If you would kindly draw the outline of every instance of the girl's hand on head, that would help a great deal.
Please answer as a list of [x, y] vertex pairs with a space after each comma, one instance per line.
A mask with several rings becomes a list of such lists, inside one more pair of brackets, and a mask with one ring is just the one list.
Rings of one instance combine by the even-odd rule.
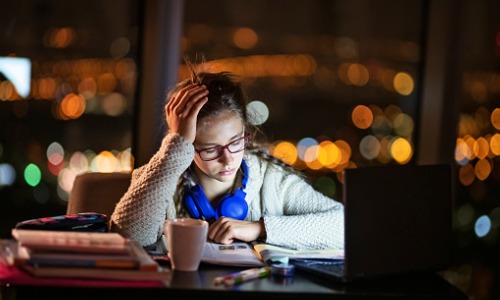
[[256, 240], [260, 238], [265, 238], [265, 229], [263, 221], [243, 221], [225, 217], [222, 217], [210, 225], [208, 232], [208, 238], [213, 241], [217, 243], [225, 244], [229, 244], [236, 240], [247, 242], [251, 242]]
[[196, 126], [197, 116], [201, 108], [208, 100], [208, 91], [205, 85], [191, 84], [179, 90], [169, 101], [165, 107], [166, 119], [170, 132], [177, 133], [182, 136], [187, 140], [192, 143], [194, 142], [196, 134]]

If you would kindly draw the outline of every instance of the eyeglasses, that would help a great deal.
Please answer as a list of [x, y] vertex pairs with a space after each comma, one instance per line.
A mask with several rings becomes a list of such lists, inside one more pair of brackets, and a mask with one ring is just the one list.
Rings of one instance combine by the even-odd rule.
[[228, 144], [221, 146], [217, 146], [208, 148], [200, 149], [199, 150], [195, 149], [195, 151], [199, 154], [201, 159], [205, 161], [215, 160], [223, 155], [225, 148], [231, 153], [236, 153], [240, 152], [244, 150], [245, 146], [248, 137], [246, 135], [242, 137], [235, 140]]

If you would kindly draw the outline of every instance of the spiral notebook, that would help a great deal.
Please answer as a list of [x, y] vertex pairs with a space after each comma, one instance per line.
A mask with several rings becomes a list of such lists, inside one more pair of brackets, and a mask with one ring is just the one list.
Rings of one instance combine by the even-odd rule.
[[293, 262], [298, 269], [320, 275], [335, 280], [347, 282], [359, 279], [373, 278], [392, 275], [441, 270], [449, 266], [451, 259], [452, 237], [452, 195], [451, 168], [447, 165], [424, 165], [422, 166], [383, 166], [348, 169], [344, 171], [343, 197], [345, 216], [345, 238], [344, 261], [320, 260], [297, 260]]

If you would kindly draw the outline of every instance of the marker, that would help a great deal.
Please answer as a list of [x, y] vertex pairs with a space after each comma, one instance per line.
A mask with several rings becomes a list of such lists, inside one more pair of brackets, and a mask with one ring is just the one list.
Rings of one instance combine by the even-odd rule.
[[264, 267], [260, 268], [253, 268], [219, 277], [214, 278], [214, 284], [220, 284], [222, 283], [228, 286], [238, 284], [254, 279], [267, 277], [270, 273], [272, 267]]

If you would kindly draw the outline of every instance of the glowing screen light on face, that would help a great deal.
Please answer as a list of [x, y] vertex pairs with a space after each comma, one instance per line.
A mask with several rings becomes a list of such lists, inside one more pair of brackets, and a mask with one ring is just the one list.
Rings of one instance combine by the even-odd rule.
[[8, 80], [14, 85], [18, 94], [24, 98], [28, 97], [30, 93], [31, 81], [31, 62], [28, 58], [12, 57], [0, 57], [0, 73], [3, 73]]

